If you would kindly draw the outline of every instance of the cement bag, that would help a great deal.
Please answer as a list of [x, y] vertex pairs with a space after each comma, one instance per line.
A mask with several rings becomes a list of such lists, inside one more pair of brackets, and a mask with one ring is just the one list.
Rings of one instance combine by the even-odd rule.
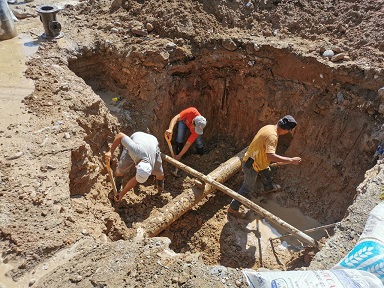
[[368, 272], [354, 269], [339, 269], [335, 270], [329, 270], [285, 271], [257, 272], [253, 270], [242, 270], [250, 287], [253, 288], [380, 288], [384, 287], [379, 279], [374, 275]]
[[14, 38], [17, 34], [11, 12], [9, 8], [8, 4], [6, 0], [0, 0], [0, 41], [9, 39]]
[[356, 269], [367, 271], [377, 276], [384, 285], [384, 203], [382, 202], [375, 207], [370, 213], [363, 232], [360, 237], [355, 247], [337, 264], [332, 269], [343, 269], [347, 268]]

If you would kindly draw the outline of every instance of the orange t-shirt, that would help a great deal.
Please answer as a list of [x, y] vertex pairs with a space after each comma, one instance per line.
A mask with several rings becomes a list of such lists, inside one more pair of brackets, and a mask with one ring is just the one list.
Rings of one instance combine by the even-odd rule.
[[184, 110], [179, 113], [181, 121], [188, 127], [191, 133], [191, 134], [186, 142], [193, 143], [199, 135], [196, 133], [193, 124], [193, 120], [196, 116], [200, 116], [200, 114], [196, 108], [194, 107], [190, 107]]
[[278, 142], [278, 136], [277, 129], [276, 125], [267, 125], [262, 127], [255, 136], [248, 148], [243, 159], [245, 162], [250, 157], [254, 159], [253, 168], [258, 172], [265, 169], [269, 166], [270, 162], [267, 158], [267, 153], [275, 153]]

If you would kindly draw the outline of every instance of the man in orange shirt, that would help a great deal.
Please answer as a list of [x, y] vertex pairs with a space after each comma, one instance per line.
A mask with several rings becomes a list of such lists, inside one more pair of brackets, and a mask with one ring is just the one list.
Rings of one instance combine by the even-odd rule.
[[[254, 191], [258, 174], [261, 176], [263, 183], [265, 193], [276, 191], [281, 189], [280, 185], [273, 183], [271, 177], [270, 162], [275, 162], [279, 164], [291, 164], [298, 165], [301, 161], [301, 157], [287, 157], [278, 155], [275, 153], [278, 142], [278, 136], [287, 134], [298, 125], [292, 115], [286, 115], [278, 121], [277, 125], [267, 125], [261, 128], [255, 136], [248, 148], [243, 159], [243, 164], [242, 168], [244, 173], [244, 180], [242, 185], [238, 192], [242, 196], [247, 197], [250, 193]], [[239, 211], [241, 203], [233, 198], [227, 212], [239, 218], [246, 218], [245, 214]]]
[[[196, 145], [197, 153], [200, 155], [204, 154], [202, 138], [203, 130], [205, 128], [207, 121], [199, 112], [195, 107], [189, 107], [173, 117], [169, 125], [169, 128], [164, 133], [170, 138], [172, 138], [173, 129], [177, 122], [178, 124], [178, 129], [176, 141], [176, 152], [175, 159], [180, 160], [182, 156], [186, 153], [192, 144], [196, 141]], [[184, 146], [184, 140], [185, 134], [187, 129], [189, 129], [191, 134], [187, 140], [186, 144]]]

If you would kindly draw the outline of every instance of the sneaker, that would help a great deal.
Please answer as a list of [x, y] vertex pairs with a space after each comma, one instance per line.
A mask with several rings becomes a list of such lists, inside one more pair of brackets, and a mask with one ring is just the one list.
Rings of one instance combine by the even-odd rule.
[[246, 217], [246, 213], [242, 212], [238, 211], [240, 210], [235, 210], [230, 207], [228, 209], [228, 213], [231, 214], [237, 218], [241, 219], [245, 219]]
[[108, 198], [109, 200], [113, 202], [119, 202], [118, 200], [119, 194], [118, 194], [115, 196], [113, 189], [110, 193], [109, 191]]
[[275, 192], [281, 190], [281, 186], [278, 184], [272, 183], [272, 184], [264, 188], [264, 193], [270, 193]]
[[114, 190], [110, 191], [108, 195], [108, 199], [111, 201], [114, 201], [114, 191], [112, 191]]

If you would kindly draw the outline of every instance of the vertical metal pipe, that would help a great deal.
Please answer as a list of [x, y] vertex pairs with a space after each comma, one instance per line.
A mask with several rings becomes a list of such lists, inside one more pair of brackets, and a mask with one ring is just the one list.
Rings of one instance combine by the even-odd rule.
[[37, 12], [39, 13], [41, 22], [43, 23], [45, 33], [42, 34], [42, 37], [47, 39], [52, 38], [59, 38], [63, 36], [63, 34], [61, 31], [61, 24], [57, 21], [56, 16], [56, 15], [60, 10], [59, 8], [53, 5], [44, 5], [37, 8]]

